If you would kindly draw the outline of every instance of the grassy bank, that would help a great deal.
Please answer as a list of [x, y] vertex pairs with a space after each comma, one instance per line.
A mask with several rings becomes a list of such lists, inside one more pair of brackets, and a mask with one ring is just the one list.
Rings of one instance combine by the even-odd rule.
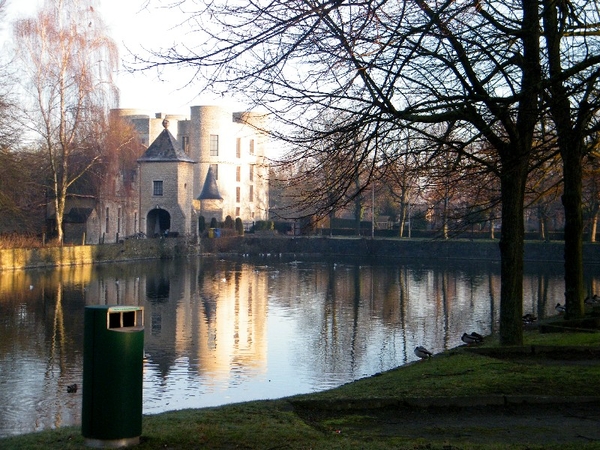
[[[144, 417], [141, 444], [135, 449], [194, 449], [198, 448], [221, 449], [378, 449], [401, 448], [413, 449], [526, 448], [600, 448], [600, 443], [596, 441], [569, 445], [544, 442], [543, 437], [536, 437], [536, 443], [508, 444], [491, 439], [487, 444], [461, 439], [459, 447], [452, 441], [416, 435], [409, 437], [383, 432], [378, 420], [401, 422], [404, 409], [399, 406], [408, 398], [416, 401], [442, 397], [480, 399], [502, 396], [553, 396], [568, 397], [597, 396], [600, 372], [597, 360], [600, 347], [600, 333], [575, 333], [541, 334], [536, 331], [527, 331], [525, 348], [506, 351], [490, 339], [477, 351], [462, 347], [435, 356], [429, 360], [414, 363], [325, 392], [271, 401], [260, 401], [194, 410], [177, 411]], [[79, 427], [67, 427], [54, 430], [3, 439], [0, 443], [1, 449], [72, 449], [85, 448]], [[447, 414], [461, 414], [455, 409], [449, 408]]]

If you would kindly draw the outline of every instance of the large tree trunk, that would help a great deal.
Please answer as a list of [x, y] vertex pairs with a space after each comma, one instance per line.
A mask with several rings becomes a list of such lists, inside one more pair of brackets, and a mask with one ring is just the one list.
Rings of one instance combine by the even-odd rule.
[[522, 97], [519, 102], [519, 111], [514, 135], [512, 141], [499, 149], [502, 169], [500, 174], [502, 207], [502, 230], [500, 243], [501, 265], [500, 345], [522, 345], [523, 341], [522, 313], [523, 309], [523, 269], [524, 247], [524, 196], [534, 129], [538, 120], [538, 96], [537, 89], [541, 75], [539, 60], [539, 41], [538, 4], [537, 0], [523, 0], [522, 42], [524, 49], [524, 57], [522, 83]]
[[584, 294], [582, 249], [583, 231], [582, 204], [582, 159], [584, 143], [582, 131], [589, 114], [587, 103], [583, 102], [575, 107], [578, 117], [575, 122], [572, 117], [573, 106], [568, 96], [567, 90], [563, 83], [562, 54], [561, 47], [562, 27], [559, 23], [559, 9], [563, 5], [551, 0], [544, 0], [543, 14], [544, 36], [548, 51], [548, 64], [551, 81], [549, 88], [550, 96], [549, 103], [551, 115], [556, 127], [558, 145], [563, 163], [563, 194], [562, 199], [565, 215], [565, 249], [564, 253], [566, 318], [575, 318], [584, 316]]
[[583, 317], [584, 313], [583, 248], [582, 186], [582, 162], [580, 146], [575, 143], [564, 142], [560, 145], [563, 162], [564, 191], [562, 199], [565, 215], [565, 248], [564, 253], [566, 318], [576, 318]]
[[522, 345], [523, 341], [522, 313], [523, 309], [523, 267], [524, 245], [524, 197], [527, 166], [515, 158], [516, 162], [512, 168], [507, 164], [503, 164], [504, 169], [501, 176], [502, 202], [502, 230], [500, 242], [501, 266], [501, 294], [500, 317], [500, 345]]

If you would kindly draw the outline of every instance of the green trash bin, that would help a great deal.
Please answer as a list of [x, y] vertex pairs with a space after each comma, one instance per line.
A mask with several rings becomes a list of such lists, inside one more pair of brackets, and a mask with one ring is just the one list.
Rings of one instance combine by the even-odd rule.
[[85, 306], [84, 331], [83, 385], [82, 412], [82, 433], [87, 446], [101, 448], [115, 448], [139, 444], [142, 426], [142, 404], [144, 340], [143, 331], [143, 307], [129, 306], [99, 306]]

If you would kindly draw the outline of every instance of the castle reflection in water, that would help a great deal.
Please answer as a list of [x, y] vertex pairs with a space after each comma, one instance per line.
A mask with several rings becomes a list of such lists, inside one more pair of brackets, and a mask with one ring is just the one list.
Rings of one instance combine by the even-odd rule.
[[[423, 344], [436, 353], [461, 344], [460, 337], [465, 330], [488, 334], [497, 329], [500, 290], [499, 267], [494, 263], [369, 262], [337, 261], [294, 261], [277, 258], [226, 260], [209, 258], [88, 266], [29, 271], [0, 271], [0, 436], [80, 423], [81, 393], [67, 393], [67, 385], [81, 382], [82, 360], [83, 313], [85, 305], [110, 304], [143, 306], [145, 327], [144, 413], [278, 397], [326, 389], [416, 360], [413, 347]], [[542, 264], [528, 267], [524, 285], [524, 311], [542, 317], [553, 314], [555, 303], [563, 301], [564, 284], [561, 265]], [[597, 292], [598, 276], [585, 274], [589, 290]]]

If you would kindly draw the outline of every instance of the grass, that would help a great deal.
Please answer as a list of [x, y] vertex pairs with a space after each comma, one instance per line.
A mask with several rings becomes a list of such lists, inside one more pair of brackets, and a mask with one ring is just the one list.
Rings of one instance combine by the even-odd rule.
[[[548, 445], [543, 440], [543, 427], [536, 431], [542, 434], [533, 439], [540, 444], [504, 444], [492, 431], [470, 424], [469, 431], [480, 436], [490, 435], [488, 444], [461, 439], [455, 441], [428, 439], [423, 436], [406, 438], [383, 430], [381, 419], [383, 413], [389, 421], [398, 420], [398, 411], [360, 409], [351, 411], [328, 413], [319, 410], [303, 409], [301, 405], [313, 402], [336, 403], [373, 401], [373, 399], [401, 399], [405, 397], [422, 397], [512, 395], [552, 395], [558, 392], [563, 396], [597, 395], [598, 384], [589, 380], [599, 380], [598, 365], [548, 365], [533, 361], [494, 358], [468, 351], [463, 347], [437, 355], [429, 360], [414, 363], [324, 392], [274, 400], [243, 403], [213, 408], [177, 411], [144, 417], [141, 444], [135, 448], [141, 450], [168, 449], [386, 449], [394, 448], [443, 450], [484, 448], [492, 450], [513, 448], [600, 449], [599, 442]], [[84, 449], [84, 440], [78, 427], [66, 427], [53, 430], [1, 439], [0, 449]], [[600, 333], [540, 334], [536, 332], [526, 332], [525, 339], [527, 345], [578, 346], [600, 347]], [[494, 349], [498, 345], [491, 339], [484, 347]], [[441, 424], [435, 432], [443, 435], [445, 430]]]

